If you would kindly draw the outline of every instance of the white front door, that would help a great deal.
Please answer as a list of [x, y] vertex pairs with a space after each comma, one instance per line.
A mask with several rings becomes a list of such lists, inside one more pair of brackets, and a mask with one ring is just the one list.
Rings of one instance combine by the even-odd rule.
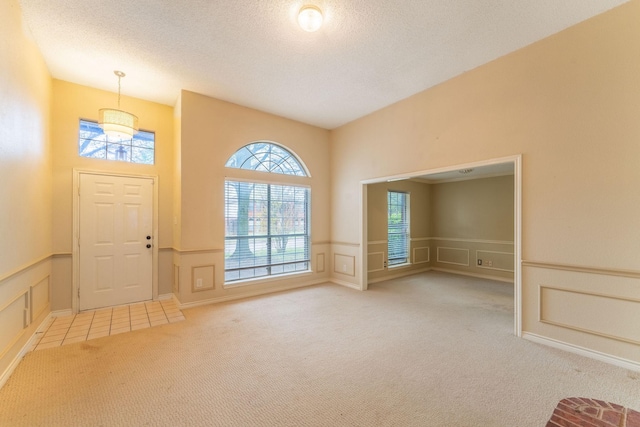
[[153, 180], [149, 178], [141, 178], [80, 173], [79, 198], [79, 310], [85, 310], [152, 299], [153, 265]]

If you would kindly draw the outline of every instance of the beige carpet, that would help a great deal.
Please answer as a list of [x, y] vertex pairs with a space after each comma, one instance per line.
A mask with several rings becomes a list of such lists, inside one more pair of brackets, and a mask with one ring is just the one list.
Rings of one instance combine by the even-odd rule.
[[371, 291], [361, 292], [329, 284], [239, 301], [184, 310], [186, 321], [27, 354], [0, 393], [0, 425], [110, 426], [114, 425], [323, 426], [544, 426], [559, 400], [572, 396], [587, 396], [636, 409], [640, 406], [640, 374], [525, 341], [513, 336], [513, 297], [510, 285], [432, 272], [371, 286]]

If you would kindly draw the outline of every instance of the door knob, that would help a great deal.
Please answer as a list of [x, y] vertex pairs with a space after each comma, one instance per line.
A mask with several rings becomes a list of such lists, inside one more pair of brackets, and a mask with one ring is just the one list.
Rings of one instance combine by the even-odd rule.
[[150, 240], [151, 238], [150, 234], [149, 236], [148, 234], [146, 237], [147, 240]]
[[151, 244], [147, 244], [146, 246], [147, 248], [151, 248]]

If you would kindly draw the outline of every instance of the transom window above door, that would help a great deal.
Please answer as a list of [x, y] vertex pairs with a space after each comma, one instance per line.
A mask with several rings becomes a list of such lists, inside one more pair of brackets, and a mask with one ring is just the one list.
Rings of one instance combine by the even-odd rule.
[[133, 163], [153, 165], [155, 160], [155, 133], [146, 131], [138, 131], [131, 139], [119, 140], [110, 140], [100, 127], [97, 122], [90, 121], [81, 119], [79, 126], [79, 139], [78, 152], [80, 156], [89, 158], [128, 162]]

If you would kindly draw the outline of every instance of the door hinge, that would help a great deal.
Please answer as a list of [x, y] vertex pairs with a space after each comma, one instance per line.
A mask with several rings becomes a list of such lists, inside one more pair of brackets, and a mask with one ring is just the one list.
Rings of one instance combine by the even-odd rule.
[[80, 297], [80, 288], [78, 288], [77, 294], [78, 300]]

